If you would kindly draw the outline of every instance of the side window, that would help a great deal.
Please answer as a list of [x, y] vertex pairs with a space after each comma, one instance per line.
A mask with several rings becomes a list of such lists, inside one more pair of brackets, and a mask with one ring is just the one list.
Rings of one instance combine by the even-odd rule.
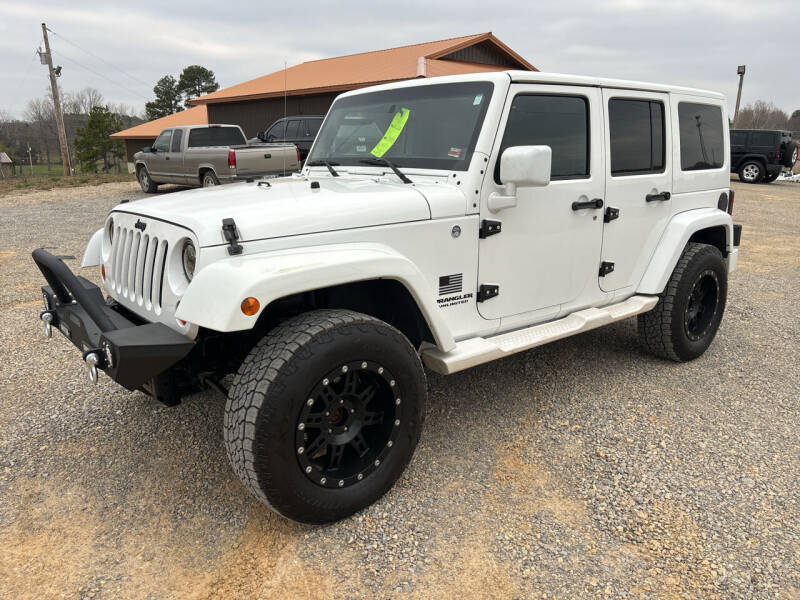
[[307, 133], [310, 138], [315, 138], [320, 128], [322, 123], [322, 119], [308, 119], [306, 121]]
[[776, 135], [771, 132], [753, 132], [751, 135], [751, 146], [758, 147], [766, 147], [771, 148], [777, 145], [776, 139]]
[[664, 158], [665, 154], [664, 107], [661, 102], [644, 100], [610, 99], [608, 107], [609, 113], [610, 153], [611, 173], [616, 176], [660, 172], [664, 170], [665, 162]]
[[286, 139], [295, 139], [301, 137], [300, 131], [300, 127], [301, 121], [297, 120], [292, 120], [288, 122], [286, 130]]
[[[588, 102], [586, 98], [581, 96], [529, 95], [517, 95], [512, 103], [500, 150], [500, 158], [505, 149], [513, 146], [536, 145], [546, 145], [552, 148], [552, 156], [551, 179], [567, 179], [586, 178], [589, 174], [589, 127]], [[500, 159], [498, 159], [495, 169], [495, 182], [500, 183]]]
[[730, 140], [731, 146], [745, 146], [747, 143], [747, 132], [739, 131], [730, 131]]
[[162, 132], [154, 142], [153, 146], [157, 151], [164, 152], [169, 151], [170, 147], [170, 142], [172, 130], [167, 130]]
[[722, 167], [725, 158], [722, 116], [721, 107], [695, 103], [680, 102], [678, 107], [680, 142], [681, 170], [686, 171], [714, 169]]
[[181, 145], [183, 130], [179, 129], [175, 129], [172, 137], [171, 150], [173, 152], [181, 152]]
[[284, 138], [284, 130], [286, 122], [284, 121], [280, 121], [271, 127], [268, 131], [266, 136], [269, 140], [270, 135], [277, 141], [282, 141]]

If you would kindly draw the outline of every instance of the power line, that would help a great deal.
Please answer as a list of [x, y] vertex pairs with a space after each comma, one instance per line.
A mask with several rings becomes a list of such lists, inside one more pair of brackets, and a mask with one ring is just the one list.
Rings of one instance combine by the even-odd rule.
[[89, 67], [66, 55], [62, 51], [57, 52], [54, 50], [50, 50], [55, 54], [75, 64], [121, 88], [147, 101], [149, 99], [139, 92], [135, 91], [120, 83]]
[[149, 84], [128, 73], [122, 69], [97, 55], [87, 50], [75, 43], [69, 40], [62, 35], [55, 32], [48, 27], [48, 31], [62, 40], [103, 63], [115, 69], [124, 75], [125, 75], [136, 82], [149, 87]]

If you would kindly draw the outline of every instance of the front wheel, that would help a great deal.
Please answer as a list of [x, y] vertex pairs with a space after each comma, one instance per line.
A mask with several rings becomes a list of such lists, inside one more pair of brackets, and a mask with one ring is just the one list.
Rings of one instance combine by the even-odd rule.
[[420, 436], [427, 392], [424, 371], [416, 351], [404, 335], [386, 323], [366, 315], [346, 310], [318, 310], [292, 317], [268, 333], [251, 351], [236, 374], [226, 405], [224, 432], [226, 451], [237, 475], [257, 498], [287, 518], [306, 523], [324, 523], [341, 519], [371, 504], [389, 490], [408, 464]]
[[726, 303], [727, 291], [727, 265], [719, 250], [714, 246], [692, 242], [687, 245], [654, 309], [638, 316], [638, 329], [641, 342], [649, 351], [658, 356], [680, 362], [692, 360], [703, 354], [712, 342], [719, 327]]
[[140, 184], [141, 189], [146, 193], [156, 193], [158, 186], [152, 180], [146, 167], [143, 166], [138, 169], [137, 178]]

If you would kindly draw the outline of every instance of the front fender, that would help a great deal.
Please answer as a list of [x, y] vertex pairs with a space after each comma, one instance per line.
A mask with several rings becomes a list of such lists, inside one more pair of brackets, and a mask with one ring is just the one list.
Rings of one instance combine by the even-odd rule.
[[675, 215], [668, 224], [653, 255], [646, 271], [635, 293], [640, 294], [660, 294], [664, 289], [686, 245], [693, 234], [704, 229], [715, 227], [724, 226], [726, 233], [726, 247], [728, 251], [733, 251], [733, 224], [731, 216], [727, 213], [715, 208], [704, 208], [686, 211]]
[[[179, 319], [220, 332], [248, 330], [254, 326], [261, 311], [273, 301], [294, 294], [346, 283], [376, 279], [393, 279], [403, 284], [415, 300], [439, 347], [446, 352], [456, 347], [452, 335], [435, 303], [430, 300], [435, 296], [414, 263], [394, 250], [384, 245], [371, 243], [349, 243], [229, 257], [212, 263], [196, 273], [180, 302], [176, 315]], [[261, 309], [257, 315], [247, 316], [241, 310], [241, 301], [248, 297], [255, 297], [259, 301]]]
[[102, 244], [104, 229], [98, 229], [92, 236], [89, 241], [83, 254], [81, 266], [84, 267], [97, 266], [102, 264]]

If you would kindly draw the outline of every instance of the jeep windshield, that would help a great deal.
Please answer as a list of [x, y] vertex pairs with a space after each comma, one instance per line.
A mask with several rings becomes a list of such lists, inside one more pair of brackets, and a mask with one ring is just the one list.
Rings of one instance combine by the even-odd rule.
[[493, 84], [489, 82], [467, 82], [461, 83], [423, 85], [355, 95], [337, 100], [332, 106], [307, 162], [324, 161], [337, 165], [362, 166], [365, 159], [386, 159], [398, 167], [452, 170], [467, 170], [493, 90]]

